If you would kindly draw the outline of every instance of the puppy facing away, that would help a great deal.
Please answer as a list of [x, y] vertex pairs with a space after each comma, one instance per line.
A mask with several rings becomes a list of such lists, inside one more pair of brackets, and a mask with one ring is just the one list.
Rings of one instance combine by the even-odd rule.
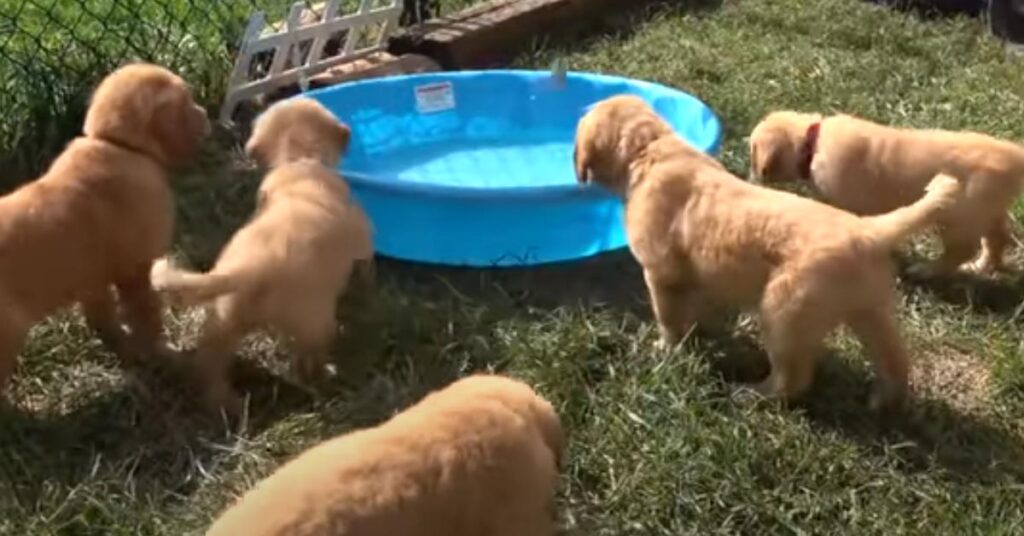
[[872, 407], [900, 403], [906, 391], [909, 361], [895, 317], [896, 299], [890, 251], [900, 240], [925, 227], [962, 196], [960, 182], [942, 175], [932, 181], [924, 197], [909, 206], [876, 217], [859, 217], [816, 201], [747, 183], [727, 172], [717, 161], [686, 144], [641, 98], [620, 95], [600, 102], [579, 122], [574, 160], [580, 182], [597, 182], [625, 198], [627, 234], [631, 251], [642, 267], [664, 344], [674, 344], [690, 330], [705, 304], [759, 309], [763, 339], [773, 371], [757, 390], [768, 396], [794, 397], [809, 387], [824, 338], [840, 324], [848, 325], [873, 357], [880, 382], [871, 400]]
[[362, 209], [351, 199], [348, 186], [335, 171], [340, 155], [346, 150], [351, 132], [316, 101], [303, 98], [277, 102], [258, 118], [245, 151], [257, 162], [270, 169], [259, 188], [256, 211], [249, 222], [232, 237], [209, 272], [204, 274], [181, 271], [165, 259], [154, 264], [150, 280], [158, 291], [167, 293], [183, 304], [209, 304], [207, 315], [193, 360], [205, 404], [211, 410], [222, 409], [236, 415], [241, 409], [241, 400], [230, 385], [229, 370], [236, 344], [248, 333], [266, 327], [288, 337], [295, 347], [291, 365], [301, 380], [312, 381], [325, 374], [327, 356], [336, 334], [336, 300], [346, 290], [355, 262], [373, 262], [372, 227]]
[[1008, 209], [1020, 192], [1024, 174], [1024, 147], [979, 133], [892, 128], [849, 115], [824, 116], [788, 111], [770, 113], [754, 129], [750, 137], [751, 178], [767, 183], [792, 180], [809, 180], [829, 203], [859, 215], [882, 214], [910, 204], [921, 198], [931, 180], [941, 174], [954, 177], [964, 184], [964, 198], [938, 220], [944, 249], [941, 257], [923, 267], [926, 273], [949, 274], [961, 268], [982, 274], [991, 274], [1004, 269], [1004, 253], [1012, 239]]
[[[171, 243], [174, 220], [173, 198], [168, 183], [168, 170], [192, 159], [210, 127], [205, 111], [194, 102], [189, 88], [181, 78], [159, 66], [133, 63], [111, 73], [95, 88], [85, 120], [82, 136], [71, 141], [42, 177], [0, 198], [0, 390], [10, 378], [30, 327], [64, 306], [80, 303], [89, 326], [122, 360], [162, 351], [162, 306], [148, 279], [153, 261], [166, 253]], [[122, 318], [131, 330], [123, 332]]]
[[308, 449], [258, 484], [218, 518], [206, 534], [210, 536], [408, 536], [444, 534], [450, 536], [547, 536], [555, 534], [555, 495], [564, 440], [559, 418], [549, 403], [520, 381], [493, 375], [475, 375], [456, 381], [378, 426], [349, 433]]

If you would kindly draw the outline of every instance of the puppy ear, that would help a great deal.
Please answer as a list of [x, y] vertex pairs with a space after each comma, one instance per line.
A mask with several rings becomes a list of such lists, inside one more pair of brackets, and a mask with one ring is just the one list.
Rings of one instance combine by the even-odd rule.
[[341, 122], [337, 122], [332, 130], [332, 134], [336, 143], [336, 146], [340, 149], [339, 154], [343, 155], [347, 154], [351, 139], [351, 130], [349, 126]]
[[198, 144], [198, 140], [191, 139], [195, 130], [189, 123], [191, 110], [187, 109], [187, 99], [170, 91], [166, 91], [156, 97], [152, 114], [149, 131], [159, 144], [168, 160], [167, 164], [173, 164], [188, 159]]
[[266, 158], [266, 151], [263, 145], [263, 140], [254, 135], [250, 137], [245, 146], [245, 154], [252, 160], [256, 162], [259, 167], [267, 167]]
[[748, 181], [753, 182], [759, 182], [763, 180], [757, 165], [758, 159], [758, 153], [757, 146], [754, 142], [753, 138], [749, 138], [748, 142], [749, 164]]
[[663, 132], [655, 121], [649, 121], [645, 120], [635, 122], [630, 125], [623, 131], [620, 149], [624, 154], [619, 155], [624, 162], [632, 161], [642, 151], [661, 136]]
[[766, 144], [758, 144], [753, 138], [750, 143], [750, 157], [751, 179], [761, 182], [770, 182], [779, 175], [779, 170], [781, 155], [781, 151], [777, 144], [770, 143]]
[[256, 122], [245, 147], [245, 154], [261, 168], [268, 169], [275, 166], [278, 160], [287, 153], [288, 140], [292, 137], [292, 130], [289, 126], [273, 128], [269, 124]]
[[202, 142], [210, 133], [211, 126], [205, 109], [197, 105], [185, 88], [176, 85], [161, 91], [151, 102], [149, 122], [145, 130], [159, 145], [169, 164], [179, 164], [192, 159], [198, 151]]
[[573, 157], [574, 161], [575, 172], [578, 183], [585, 184], [591, 181], [590, 171], [589, 154], [588, 150], [585, 148], [581, 149], [580, 145], [578, 141], [574, 147]]

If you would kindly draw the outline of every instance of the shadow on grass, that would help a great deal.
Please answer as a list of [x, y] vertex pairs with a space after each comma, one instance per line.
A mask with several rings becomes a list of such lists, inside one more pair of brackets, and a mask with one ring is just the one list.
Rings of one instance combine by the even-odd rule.
[[404, 292], [427, 299], [445, 298], [454, 294], [467, 301], [496, 304], [511, 311], [535, 309], [548, 310], [566, 306], [605, 306], [628, 312], [650, 315], [641, 269], [626, 248], [577, 261], [519, 268], [472, 269], [409, 263], [385, 259], [379, 259], [379, 271], [383, 281]]
[[987, 4], [986, 0], [866, 0], [870, 3], [888, 7], [913, 14], [927, 20], [944, 17], [962, 16], [977, 17], [983, 14]]
[[[208, 446], [228, 441], [231, 435], [224, 425], [202, 417], [193, 403], [195, 397], [188, 389], [180, 373], [150, 367], [125, 371], [127, 385], [97, 393], [88, 399], [73, 402], [66, 412], [39, 413], [29, 409], [9, 407], [0, 410], [0, 471], [21, 504], [34, 504], [49, 492], [56, 482], [73, 489], [78, 483], [110, 474], [119, 474], [141, 490], [187, 494], [194, 489], [197, 480], [190, 477], [198, 467], [208, 467], [219, 451]], [[254, 395], [253, 407], [258, 408], [247, 424], [247, 430], [256, 432], [309, 402], [308, 396], [272, 379], [266, 379]]]
[[819, 368], [814, 387], [800, 405], [809, 419], [818, 426], [836, 431], [880, 455], [893, 456], [899, 460], [896, 468], [907, 475], [943, 470], [954, 480], [978, 483], [1006, 482], [1008, 478], [1017, 483], [1024, 483], [1024, 447], [1013, 433], [998, 426], [994, 416], [975, 415], [956, 408], [941, 400], [910, 397], [903, 410], [891, 413], [878, 413], [868, 410], [867, 399], [872, 385], [865, 370], [857, 370], [844, 360], [829, 359]]
[[1005, 482], [1009, 479], [1019, 484], [1024, 483], [1024, 449], [1012, 434], [979, 418], [962, 412], [940, 401], [934, 400], [912, 400], [903, 414], [878, 419], [871, 414], [851, 414], [847, 412], [837, 412], [835, 406], [826, 408], [816, 404], [808, 407], [808, 414], [815, 423], [840, 432], [871, 450], [896, 456], [900, 461], [898, 469], [909, 474], [931, 472], [937, 468], [945, 471], [957, 481], [983, 483]]
[[909, 287], [922, 291], [944, 302], [969, 308], [977, 312], [1001, 315], [1018, 315], [1024, 299], [1024, 282], [1018, 277], [1003, 277], [992, 279], [962, 275], [943, 277], [923, 277], [907, 274], [905, 270], [901, 270], [901, 282]]
[[220, 464], [240, 436], [252, 441], [282, 420], [312, 418], [327, 436], [378, 423], [432, 391], [472, 371], [502, 368], [502, 355], [476, 343], [481, 329], [491, 318], [485, 312], [476, 317], [471, 310], [444, 303], [420, 303], [414, 298], [399, 302], [397, 296], [386, 296], [381, 305], [368, 307], [358, 315], [345, 314], [346, 328], [333, 357], [339, 375], [314, 392], [296, 386], [274, 371], [275, 364], [240, 356], [235, 360], [232, 375], [237, 389], [248, 397], [248, 417], [228, 427], [224, 422], [206, 418], [199, 408], [188, 377], [182, 367], [147, 365], [125, 371], [125, 384], [80, 394], [81, 399], [68, 402], [69, 409], [46, 412], [17, 407], [0, 408], [0, 501], [11, 500], [29, 510], [48, 499], [55, 489], [62, 494], [86, 481], [93, 485], [105, 478], [129, 483], [139, 493], [158, 497], [191, 495], [203, 479], [200, 474]]
[[[838, 432], [879, 455], [895, 456], [899, 461], [897, 469], [908, 474], [923, 473], [940, 469], [956, 480], [983, 483], [1005, 482], [1009, 479], [1018, 484], [1024, 484], [1024, 445], [1014, 433], [998, 426], [998, 417], [971, 414], [958, 409], [941, 400], [911, 397], [902, 411], [888, 414], [872, 412], [867, 406], [872, 383], [866, 362], [862, 368], [828, 351], [819, 362], [812, 387], [803, 397], [789, 404], [789, 411], [801, 411], [817, 426]], [[704, 332], [693, 341], [710, 360], [710, 365], [735, 392], [747, 384], [759, 381], [768, 375], [770, 367], [766, 354], [753, 337]]]
[[726, 330], [724, 322], [712, 325], [699, 327], [691, 343], [699, 353], [707, 359], [710, 367], [723, 381], [737, 389], [760, 381], [766, 378], [771, 369], [768, 356], [756, 337], [744, 334], [737, 335]]

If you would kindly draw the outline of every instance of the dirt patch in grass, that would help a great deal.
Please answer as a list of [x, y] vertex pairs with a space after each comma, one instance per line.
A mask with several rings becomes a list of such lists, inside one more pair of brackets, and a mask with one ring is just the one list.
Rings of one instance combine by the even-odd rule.
[[922, 398], [942, 400], [950, 406], [963, 412], [978, 415], [990, 412], [993, 407], [993, 384], [991, 371], [987, 365], [972, 354], [951, 348], [942, 348], [932, 352], [920, 354], [914, 363], [911, 375], [911, 383], [916, 395]]

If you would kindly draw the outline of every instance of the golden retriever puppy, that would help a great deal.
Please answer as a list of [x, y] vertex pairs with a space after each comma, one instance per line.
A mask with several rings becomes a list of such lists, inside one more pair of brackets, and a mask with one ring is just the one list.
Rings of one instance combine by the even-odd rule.
[[717, 161], [689, 146], [640, 98], [620, 95], [598, 103], [579, 123], [575, 151], [576, 172], [581, 182], [597, 182], [625, 198], [627, 234], [631, 251], [643, 268], [664, 345], [674, 344], [690, 330], [704, 305], [759, 309], [763, 338], [773, 371], [757, 390], [768, 396], [794, 397], [809, 387], [824, 338], [840, 324], [848, 325], [873, 356], [880, 382], [871, 402], [873, 407], [901, 401], [906, 389], [909, 362], [895, 317], [896, 301], [890, 255], [892, 246], [930, 223], [961, 196], [960, 182], [943, 176], [934, 180], [922, 200], [882, 216], [860, 217], [812, 200], [747, 183], [727, 172]]
[[326, 373], [327, 356], [336, 334], [336, 300], [345, 291], [356, 261], [373, 262], [372, 225], [351, 196], [347, 185], [334, 169], [348, 144], [351, 131], [314, 100], [302, 98], [282, 101], [270, 107], [258, 120], [245, 150], [253, 159], [270, 169], [259, 189], [256, 211], [250, 221], [232, 237], [209, 272], [201, 275], [177, 269], [166, 258], [153, 266], [151, 278], [154, 287], [185, 304], [211, 303], [194, 358], [205, 402], [210, 410], [221, 408], [234, 415], [241, 409], [241, 401], [229, 384], [231, 357], [240, 339], [255, 329], [269, 328], [288, 337], [294, 345], [293, 369], [302, 380], [311, 381]]
[[947, 275], [962, 267], [978, 273], [991, 274], [1004, 269], [1004, 253], [1011, 241], [1009, 208], [1020, 191], [1024, 175], [1024, 147], [978, 133], [893, 128], [848, 115], [823, 116], [789, 111], [769, 113], [753, 130], [750, 139], [751, 178], [767, 183], [788, 180], [809, 180], [829, 203], [859, 215], [877, 215], [908, 205], [922, 197], [929, 182], [940, 174], [954, 177], [964, 183], [964, 198], [938, 221], [944, 250], [940, 258], [916, 270]]
[[[171, 243], [174, 220], [173, 196], [168, 183], [168, 170], [192, 159], [210, 127], [205, 111], [193, 101], [190, 89], [182, 79], [160, 66], [132, 63], [113, 72], [96, 87], [86, 115], [82, 136], [71, 141], [42, 177], [0, 198], [0, 390], [11, 376], [29, 328], [63, 306], [80, 303], [88, 323], [123, 361], [142, 353], [162, 352], [162, 304], [150, 286], [149, 273], [153, 261], [166, 253]], [[123, 332], [117, 301], [130, 332]]]
[[286, 464], [257, 485], [220, 516], [207, 532], [207, 536], [410, 536], [443, 534], [447, 536], [548, 536], [556, 534], [555, 498], [564, 438], [558, 416], [550, 404], [522, 382], [499, 376], [474, 374], [429, 395], [415, 405], [374, 428], [352, 432], [313, 447]]

